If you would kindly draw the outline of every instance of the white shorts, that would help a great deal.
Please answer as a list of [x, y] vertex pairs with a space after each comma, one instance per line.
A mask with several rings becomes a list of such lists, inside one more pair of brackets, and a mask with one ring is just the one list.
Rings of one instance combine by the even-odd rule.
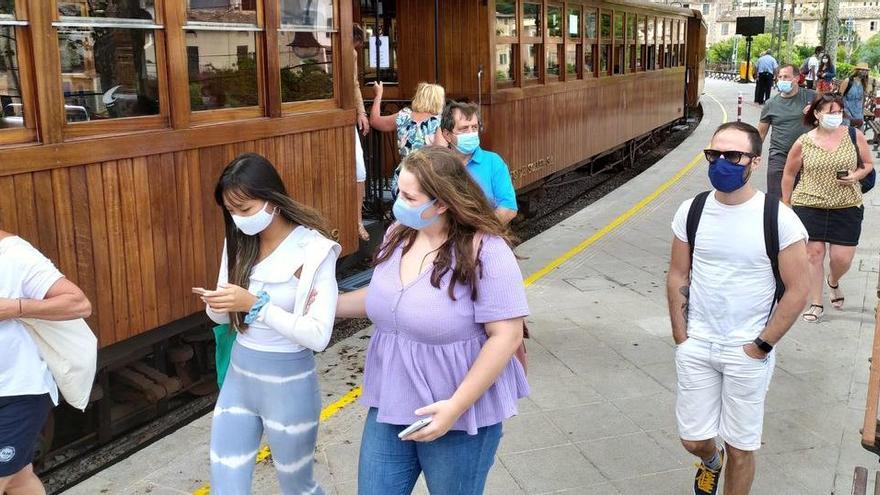
[[761, 443], [765, 400], [775, 364], [774, 351], [765, 360], [757, 360], [746, 355], [742, 346], [725, 346], [693, 338], [689, 338], [675, 349], [675, 359], [678, 382], [677, 388], [676, 415], [680, 437], [684, 440], [699, 441], [720, 437], [728, 444], [743, 451], [759, 450]]
[[361, 141], [361, 137], [356, 124], [355, 127], [355, 153], [356, 175], [356, 182], [366, 182], [366, 170], [365, 163]]

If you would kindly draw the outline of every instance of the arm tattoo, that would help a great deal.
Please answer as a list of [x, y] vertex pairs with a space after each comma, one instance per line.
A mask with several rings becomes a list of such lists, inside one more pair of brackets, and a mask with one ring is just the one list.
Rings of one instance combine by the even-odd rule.
[[688, 317], [689, 295], [689, 286], [683, 286], [679, 288], [679, 292], [684, 298], [681, 308], [682, 314], [685, 322], [688, 322]]

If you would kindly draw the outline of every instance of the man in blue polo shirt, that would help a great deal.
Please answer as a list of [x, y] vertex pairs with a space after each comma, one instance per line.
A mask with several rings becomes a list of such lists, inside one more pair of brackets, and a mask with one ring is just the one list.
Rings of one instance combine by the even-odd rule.
[[507, 165], [498, 154], [479, 148], [479, 132], [480, 122], [479, 107], [472, 103], [451, 102], [445, 109], [442, 117], [441, 126], [443, 136], [451, 148], [459, 157], [476, 182], [480, 185], [499, 219], [505, 224], [509, 223], [517, 214], [516, 194]]

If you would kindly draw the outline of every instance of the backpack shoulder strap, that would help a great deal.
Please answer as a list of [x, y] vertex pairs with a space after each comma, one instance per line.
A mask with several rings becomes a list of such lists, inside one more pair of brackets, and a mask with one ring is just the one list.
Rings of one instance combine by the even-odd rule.
[[856, 128], [849, 126], [848, 131], [849, 137], [852, 143], [855, 148], [857, 157], [857, 168], [864, 168], [861, 156], [857, 139]]
[[763, 221], [764, 225], [764, 240], [766, 253], [770, 261], [776, 285], [773, 304], [780, 300], [785, 290], [784, 284], [781, 278], [778, 259], [779, 255], [779, 242], [778, 221], [779, 205], [780, 201], [777, 195], [765, 194]]
[[686, 229], [692, 264], [693, 255], [696, 235], [700, 221], [701, 215], [705, 205], [708, 195], [713, 191], [705, 191], [700, 193], [693, 199], [688, 212], [686, 223]]

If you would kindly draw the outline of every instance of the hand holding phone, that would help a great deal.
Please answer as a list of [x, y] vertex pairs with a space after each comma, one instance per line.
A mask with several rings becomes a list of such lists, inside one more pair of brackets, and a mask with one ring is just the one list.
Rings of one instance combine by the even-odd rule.
[[841, 180], [845, 178], [849, 175], [849, 171], [843, 170], [840, 170], [836, 171], [836, 179]]
[[207, 290], [203, 288], [197, 287], [193, 287], [192, 290], [193, 293], [198, 295], [201, 296], [206, 296], [210, 291]]
[[429, 416], [418, 420], [406, 428], [398, 434], [399, 439], [403, 440], [408, 436], [414, 433], [427, 426], [432, 422], [433, 418]]

